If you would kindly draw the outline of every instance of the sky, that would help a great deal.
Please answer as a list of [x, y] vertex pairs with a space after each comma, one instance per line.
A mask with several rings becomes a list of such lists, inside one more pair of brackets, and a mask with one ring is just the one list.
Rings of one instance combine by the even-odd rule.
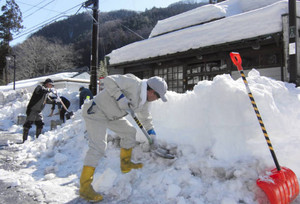
[[[12, 46], [25, 40], [29, 33], [34, 32], [41, 28], [45, 24], [53, 21], [54, 20], [61, 20], [65, 18], [69, 15], [74, 15], [74, 14], [87, 11], [87, 9], [80, 6], [86, 1], [82, 0], [16, 0], [16, 2], [19, 6], [21, 10], [23, 17], [23, 24], [25, 28], [21, 32], [20, 34], [14, 36], [15, 39], [11, 42]], [[105, 12], [122, 9], [125, 9], [139, 11], [143, 11], [146, 9], [150, 9], [154, 7], [166, 7], [171, 4], [180, 1], [178, 0], [115, 0], [99, 0], [99, 10]]]
[[[256, 184], [257, 179], [270, 182], [270, 172], [275, 166], [263, 134], [247, 93], [243, 80], [239, 78], [235, 80], [229, 74], [217, 75], [212, 81], [199, 81], [192, 91], [184, 93], [167, 92], [168, 102], [164, 103], [159, 100], [152, 103], [150, 111], [153, 117], [153, 122], [159, 143], [163, 146], [168, 148], [176, 155], [176, 159], [163, 159], [152, 153], [147, 151], [147, 145], [146, 138], [137, 126], [137, 144], [133, 151], [133, 160], [144, 163], [144, 167], [126, 174], [121, 174], [120, 167], [118, 135], [108, 130], [108, 144], [105, 157], [101, 159], [96, 169], [93, 184], [94, 189], [105, 197], [102, 203], [109, 204], [122, 204], [126, 203], [139, 204], [236, 204], [240, 203], [253, 204], [267, 203], [267, 197]], [[78, 197], [79, 181], [84, 157], [88, 147], [84, 121], [78, 108], [78, 84], [69, 84], [66, 89], [61, 85], [55, 84], [59, 95], [68, 98], [71, 102], [70, 110], [74, 112], [74, 116], [64, 124], [50, 131], [51, 120], [57, 120], [58, 116], [48, 117], [51, 106], [46, 104], [43, 114], [45, 121], [45, 126], [42, 134], [38, 139], [34, 139], [35, 127], [31, 128], [29, 133], [30, 137], [23, 145], [8, 141], [8, 148], [17, 149], [14, 160], [15, 164], [20, 164], [23, 168], [7, 171], [0, 168], [0, 178], [7, 187], [18, 187], [19, 190], [35, 197], [38, 202], [54, 204], [61, 203], [87, 203]], [[289, 169], [296, 174], [298, 183], [300, 176], [300, 135], [300, 89], [293, 84], [279, 81], [263, 76], [254, 68], [246, 76], [264, 124], [280, 165]], [[16, 91], [12, 90], [13, 85], [0, 86], [0, 130], [6, 133], [19, 135], [20, 141], [22, 137], [22, 126], [17, 124], [17, 117], [24, 114], [33, 89], [40, 82], [45, 81], [45, 77], [20, 81], [16, 82]], [[73, 73], [67, 73], [48, 76], [55, 81], [71, 77]], [[299, 195], [292, 204], [300, 204]], [[127, 115], [128, 120], [135, 125], [133, 120]], [[281, 187], [275, 181], [276, 187]], [[238, 0], [229, 0], [234, 3]], [[237, 31], [232, 28], [231, 32]]]

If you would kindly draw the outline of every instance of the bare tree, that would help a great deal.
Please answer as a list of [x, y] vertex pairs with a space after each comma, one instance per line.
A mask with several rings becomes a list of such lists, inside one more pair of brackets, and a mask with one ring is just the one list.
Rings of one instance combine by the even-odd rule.
[[72, 45], [63, 45], [58, 42], [54, 42], [56, 43], [50, 43], [46, 48], [47, 53], [48, 57], [47, 58], [47, 62], [48, 72], [54, 73], [72, 68], [74, 67], [74, 62], [75, 56], [74, 52], [75, 52]]
[[69, 46], [59, 44], [58, 42], [48, 42], [45, 38], [41, 37], [34, 37], [27, 39], [24, 43], [20, 44], [15, 47], [17, 71], [17, 79], [22, 79], [40, 76], [48, 74], [52, 74], [61, 71], [73, 68], [74, 66], [75, 52], [71, 45], [67, 45]]
[[44, 67], [46, 62], [45, 57], [45, 51], [46, 43], [44, 39], [42, 38], [38, 38], [34, 37], [25, 41], [25, 42], [16, 46], [15, 51], [16, 55], [17, 77], [15, 78], [22, 79], [27, 78], [36, 77], [43, 68]]

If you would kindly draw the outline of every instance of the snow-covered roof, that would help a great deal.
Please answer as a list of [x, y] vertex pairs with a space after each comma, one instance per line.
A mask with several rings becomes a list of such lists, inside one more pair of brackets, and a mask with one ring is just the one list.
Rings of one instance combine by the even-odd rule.
[[[30, 88], [34, 87], [38, 84], [40, 84], [42, 83], [48, 78], [52, 79], [55, 83], [55, 81], [60, 81], [72, 78], [73, 76], [77, 74], [77, 72], [62, 72], [64, 73], [59, 73], [51, 75], [39, 77], [27, 79], [16, 81], [15, 85], [16, 87], [16, 89]], [[12, 89], [13, 85], [13, 81], [6, 86], [0, 86], [0, 90], [3, 91]]]
[[156, 25], [153, 29], [149, 37], [149, 38], [169, 32], [177, 30], [191, 26], [200, 24], [224, 17], [227, 17], [238, 14], [261, 8], [279, 1], [280, 0], [263, 0], [265, 1], [259, 0], [230, 0], [215, 4], [210, 4], [203, 6], [197, 8], [168, 18], [163, 20], [158, 21]]
[[[288, 0], [281, 1], [271, 0], [262, 1], [258, 0], [229, 0], [221, 3], [207, 6], [203, 6], [197, 9], [192, 10], [185, 15], [183, 14], [168, 19], [164, 22], [162, 21], [161, 26], [157, 27], [156, 33], [162, 32], [166, 34], [133, 43], [112, 51], [109, 55], [111, 65], [116, 64], [161, 56], [182, 52], [192, 49], [196, 49], [203, 47], [252, 38], [282, 31], [282, 15], [288, 13]], [[193, 26], [179, 30], [177, 29], [174, 20], [178, 19], [178, 28], [184, 25], [183, 21], [196, 23], [195, 17], [197, 12], [202, 13], [206, 15], [210, 15], [211, 19], [218, 17], [226, 17], [221, 19], [198, 25]], [[198, 22], [210, 20], [204, 16], [196, 22]], [[297, 2], [297, 14], [300, 10], [300, 2]], [[172, 32], [167, 33], [167, 31], [176, 29]], [[212, 14], [207, 11], [213, 12]]]

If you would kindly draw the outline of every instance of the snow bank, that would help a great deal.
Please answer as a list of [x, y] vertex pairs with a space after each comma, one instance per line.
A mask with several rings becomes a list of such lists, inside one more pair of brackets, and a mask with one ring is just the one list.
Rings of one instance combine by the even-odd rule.
[[[156, 131], [160, 142], [178, 153], [177, 158], [173, 160], [162, 159], [152, 153], [143, 151], [142, 145], [137, 145], [133, 152], [133, 159], [144, 163], [144, 167], [139, 170], [134, 170], [127, 174], [122, 174], [119, 165], [119, 145], [115, 135], [110, 133], [106, 156], [102, 158], [96, 170], [93, 184], [95, 189], [104, 195], [104, 203], [205, 203], [220, 203], [224, 204], [239, 203], [259, 203], [266, 202], [266, 196], [256, 185], [256, 179], [265, 174], [266, 170], [275, 167], [263, 135], [247, 94], [242, 80], [233, 80], [228, 74], [215, 77], [213, 81], [203, 81], [198, 83], [193, 90], [183, 94], [172, 92], [167, 93], [168, 103], [153, 102], [152, 111]], [[46, 132], [36, 140], [31, 139], [23, 145], [11, 145], [18, 148], [17, 162], [27, 168], [11, 173], [1, 170], [0, 179], [17, 186], [37, 197], [40, 202], [55, 203], [78, 203], [83, 202], [78, 196], [79, 179], [87, 146], [85, 125], [81, 115], [81, 110], [77, 110], [73, 118], [55, 130]], [[299, 176], [300, 172], [300, 162], [296, 155], [300, 155], [299, 145], [300, 117], [300, 89], [291, 84], [273, 80], [269, 78], [260, 76], [256, 70], [252, 70], [247, 78], [262, 117], [276, 153], [280, 164], [291, 169]], [[137, 140], [142, 144], [146, 139], [139, 130]], [[294, 203], [300, 203], [299, 197]], [[2, 106], [0, 113], [5, 112]], [[22, 101], [22, 97], [15, 99]]]

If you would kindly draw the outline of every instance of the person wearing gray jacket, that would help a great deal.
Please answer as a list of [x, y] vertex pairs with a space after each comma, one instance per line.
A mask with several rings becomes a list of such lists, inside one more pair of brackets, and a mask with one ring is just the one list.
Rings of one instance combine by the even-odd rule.
[[124, 75], [114, 75], [108, 76], [103, 80], [104, 84], [104, 88], [94, 99], [83, 105], [82, 112], [88, 134], [89, 147], [84, 160], [84, 164], [80, 179], [80, 186], [79, 193], [82, 198], [92, 202], [97, 202], [102, 200], [103, 198], [99, 193], [95, 192], [91, 184], [93, 180], [94, 171], [97, 166], [100, 159], [105, 154], [106, 142], [106, 131], [108, 128], [116, 133], [120, 138], [120, 144], [121, 148], [120, 153], [120, 166], [122, 173], [127, 173], [133, 169], [142, 168], [143, 164], [141, 163], [132, 163], [131, 158], [132, 149], [136, 143], [136, 128], [124, 117], [128, 114], [127, 111], [130, 107], [138, 116], [148, 133], [152, 138], [154, 143], [156, 143], [155, 137], [156, 133], [155, 133], [151, 115], [149, 111], [149, 103], [160, 98], [162, 101], [166, 102], [167, 100], [165, 95], [167, 91], [167, 85], [163, 78], [157, 77], [157, 76], [142, 80], [131, 74]]

